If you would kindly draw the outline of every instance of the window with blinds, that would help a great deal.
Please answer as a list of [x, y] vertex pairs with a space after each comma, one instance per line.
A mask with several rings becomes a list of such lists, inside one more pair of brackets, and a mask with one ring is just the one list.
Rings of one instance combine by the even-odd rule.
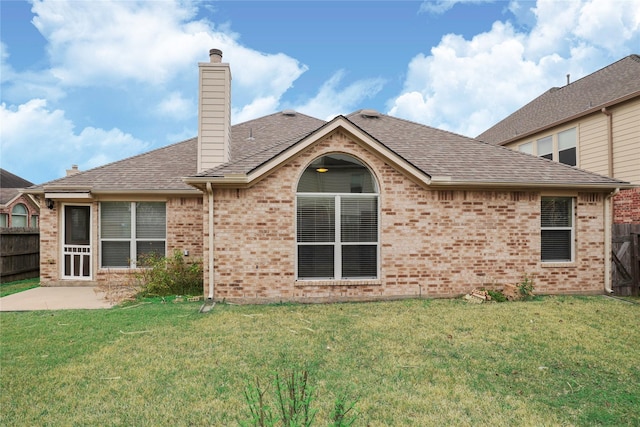
[[570, 197], [542, 197], [541, 202], [541, 260], [544, 262], [569, 262], [573, 260], [574, 235], [573, 216], [573, 199]]
[[377, 278], [379, 253], [378, 236], [378, 199], [377, 188], [373, 176], [363, 164], [351, 156], [340, 154], [332, 154], [317, 159], [305, 170], [298, 184], [296, 229], [297, 227], [297, 279], [350, 279]]
[[137, 262], [142, 256], [155, 253], [165, 257], [166, 251], [166, 204], [162, 202], [101, 202], [100, 208], [101, 267], [135, 268]]

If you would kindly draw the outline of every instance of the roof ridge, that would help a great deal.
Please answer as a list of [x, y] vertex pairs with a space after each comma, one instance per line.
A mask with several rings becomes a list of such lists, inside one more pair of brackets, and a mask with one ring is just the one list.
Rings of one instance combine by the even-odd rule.
[[[477, 141], [478, 139], [464, 135], [451, 131], [444, 129], [439, 128], [421, 123], [407, 119], [390, 115], [384, 113], [380, 113], [381, 116], [387, 117], [391, 119], [400, 121], [404, 122], [423, 127], [429, 128], [436, 131], [450, 134], [451, 135], [460, 137], [465, 138], [471, 140]], [[348, 119], [363, 110], [362, 109], [349, 114], [346, 116], [342, 116]]]

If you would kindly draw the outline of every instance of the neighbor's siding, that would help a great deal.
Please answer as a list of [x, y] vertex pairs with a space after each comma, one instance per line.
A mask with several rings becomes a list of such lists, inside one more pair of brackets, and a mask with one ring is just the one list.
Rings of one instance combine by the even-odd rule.
[[[607, 109], [612, 113], [613, 145], [613, 177], [640, 186], [640, 98]], [[509, 148], [517, 150], [520, 144], [539, 139], [573, 127], [577, 127], [577, 135], [578, 167], [605, 176], [609, 176], [608, 127], [608, 117], [599, 111], [567, 124], [550, 129], [506, 145]], [[640, 196], [638, 188], [630, 190], [623, 190], [614, 198], [613, 217], [613, 223], [640, 223]]]
[[628, 103], [616, 108], [612, 109], [613, 115], [614, 166], [614, 177], [626, 181], [640, 185], [640, 99], [633, 102]]
[[[539, 293], [602, 293], [604, 278], [604, 255], [603, 196], [599, 194], [575, 194], [577, 202], [576, 225], [576, 262], [552, 266], [540, 264], [540, 194], [536, 192], [488, 191], [431, 191], [415, 183], [339, 132], [327, 137], [249, 189], [215, 189], [215, 298], [242, 301], [277, 301], [281, 300], [328, 301], [348, 299], [457, 296], [479, 286], [500, 287], [508, 283], [517, 283], [526, 273], [534, 278]], [[299, 282], [295, 280], [296, 245], [295, 230], [295, 197], [297, 181], [306, 166], [316, 157], [335, 151], [351, 154], [368, 164], [381, 186], [380, 199], [381, 267], [379, 280], [355, 281]], [[208, 239], [205, 238], [205, 258], [208, 253]], [[208, 275], [205, 271], [205, 290], [208, 284]]]

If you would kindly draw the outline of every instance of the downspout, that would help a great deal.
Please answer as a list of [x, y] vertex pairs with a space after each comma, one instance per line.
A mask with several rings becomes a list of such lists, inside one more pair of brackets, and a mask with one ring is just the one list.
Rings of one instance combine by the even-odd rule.
[[206, 182], [206, 187], [208, 198], [208, 221], [209, 243], [209, 267], [208, 271], [209, 275], [209, 293], [207, 298], [209, 302], [213, 302], [214, 296], [214, 221], [214, 211], [213, 213], [214, 205], [213, 190], [210, 182]]
[[614, 176], [613, 148], [613, 128], [612, 115], [611, 111], [607, 110], [605, 106], [600, 111], [607, 116], [607, 144], [608, 172], [608, 176], [613, 178]]
[[611, 264], [612, 260], [611, 255], [612, 248], [611, 235], [611, 229], [613, 221], [612, 218], [612, 213], [611, 205], [614, 197], [620, 190], [617, 188], [605, 197], [604, 204], [604, 222], [605, 220], [604, 237], [605, 241], [604, 248], [605, 273], [604, 282], [604, 289], [607, 294], [612, 294], [613, 292], [611, 284]]

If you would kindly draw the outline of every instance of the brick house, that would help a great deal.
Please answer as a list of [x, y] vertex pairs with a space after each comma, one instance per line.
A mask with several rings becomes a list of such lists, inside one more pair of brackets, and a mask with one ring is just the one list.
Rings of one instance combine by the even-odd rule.
[[198, 137], [29, 189], [51, 208], [41, 210], [41, 279], [43, 285], [113, 283], [125, 282], [135, 269], [137, 256], [152, 251], [168, 254], [177, 249], [204, 261], [204, 295], [210, 299], [245, 302], [366, 300], [411, 297], [445, 297], [463, 294], [478, 286], [500, 286], [520, 281], [525, 273], [535, 279], [537, 292], [597, 294], [609, 289], [607, 263], [609, 231], [605, 224], [612, 192], [630, 184], [366, 109], [327, 122], [290, 110], [230, 126], [231, 73], [229, 64], [221, 62], [221, 52], [213, 49], [210, 62], [200, 64]]
[[31, 196], [21, 193], [19, 189], [33, 186], [34, 184], [4, 169], [0, 169], [0, 228], [37, 228], [39, 223], [39, 205], [35, 199]]
[[[477, 139], [573, 166], [600, 174], [617, 178], [640, 186], [640, 56], [633, 54], [561, 88], [552, 88], [479, 135]], [[640, 223], [640, 187], [621, 190], [614, 198], [613, 223]]]

